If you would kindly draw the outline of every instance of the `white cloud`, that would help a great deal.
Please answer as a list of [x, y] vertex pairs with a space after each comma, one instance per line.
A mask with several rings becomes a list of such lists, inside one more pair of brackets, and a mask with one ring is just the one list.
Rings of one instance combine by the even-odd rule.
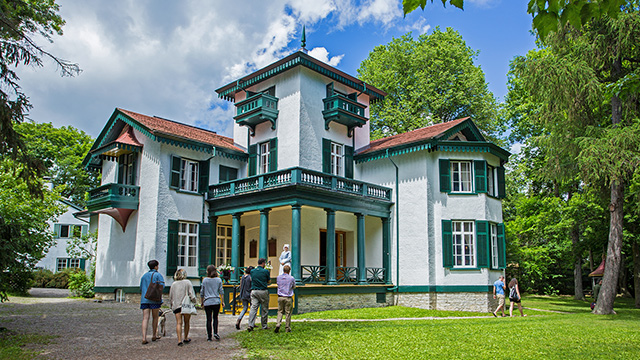
[[[340, 1], [336, 0], [287, 0], [220, 2], [153, 0], [114, 0], [107, 2], [96, 0], [82, 1], [60, 0], [61, 15], [66, 21], [63, 36], [54, 38], [54, 43], [40, 42], [46, 50], [61, 58], [77, 62], [83, 71], [78, 77], [61, 78], [50, 61], [42, 68], [19, 67], [22, 89], [30, 97], [33, 107], [30, 117], [39, 122], [53, 122], [55, 126], [72, 125], [96, 137], [112, 112], [117, 107], [209, 128], [230, 136], [233, 105], [218, 99], [215, 89], [252, 71], [267, 65], [296, 50], [299, 44], [291, 41], [299, 36], [303, 23], [311, 33], [322, 23], [324, 29], [371, 22], [389, 26], [393, 20], [403, 17], [397, 0]], [[313, 48], [311, 55], [335, 67], [345, 55], [329, 56], [327, 48]]]
[[329, 59], [329, 53], [326, 48], [322, 47], [316, 47], [309, 51], [307, 54], [317, 59], [334, 67], [338, 65], [344, 56], [344, 54], [333, 56]]
[[427, 22], [426, 18], [422, 17], [421, 16], [418, 20], [413, 23], [409, 25], [404, 27], [404, 31], [414, 31], [418, 33], [420, 35], [426, 33], [431, 29], [431, 25], [427, 23]]

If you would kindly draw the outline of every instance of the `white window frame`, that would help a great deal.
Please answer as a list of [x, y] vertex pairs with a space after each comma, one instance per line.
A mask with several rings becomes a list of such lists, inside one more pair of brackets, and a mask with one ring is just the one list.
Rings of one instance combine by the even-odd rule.
[[451, 175], [451, 193], [473, 193], [473, 181], [474, 177], [473, 170], [473, 162], [469, 160], [464, 161], [450, 161]]
[[475, 268], [477, 263], [476, 254], [475, 221], [452, 221], [453, 262], [455, 268]]
[[218, 265], [229, 264], [231, 260], [232, 236], [232, 226], [226, 225], [218, 225], [216, 233], [216, 254], [215, 265], [220, 266]]
[[61, 271], [68, 268], [80, 268], [81, 259], [79, 258], [57, 258], [56, 261], [56, 272]]
[[344, 176], [344, 145], [332, 142], [330, 147], [331, 151], [331, 174], [338, 176]]
[[497, 224], [490, 223], [490, 235], [491, 257], [491, 269], [499, 269], [498, 239], [497, 228]]
[[136, 153], [130, 153], [122, 156], [117, 160], [122, 161], [124, 174], [122, 176], [123, 185], [135, 185], [133, 180], [134, 166]]
[[490, 165], [487, 165], [487, 195], [497, 197], [497, 185], [496, 181], [497, 177], [497, 168]]
[[[58, 224], [59, 226], [59, 234], [55, 234], [60, 238], [71, 238], [78, 237], [82, 236], [82, 225], [70, 224]], [[66, 236], [63, 236], [63, 232], [66, 232]]]
[[270, 142], [266, 141], [258, 145], [258, 169], [257, 174], [264, 174], [269, 172], [271, 158], [270, 160]]
[[179, 222], [178, 233], [178, 268], [185, 269], [188, 274], [196, 274], [198, 270], [198, 223], [186, 222]]
[[187, 159], [181, 158], [180, 181], [180, 189], [183, 190], [193, 192], [198, 192], [199, 168], [200, 165], [199, 162]]

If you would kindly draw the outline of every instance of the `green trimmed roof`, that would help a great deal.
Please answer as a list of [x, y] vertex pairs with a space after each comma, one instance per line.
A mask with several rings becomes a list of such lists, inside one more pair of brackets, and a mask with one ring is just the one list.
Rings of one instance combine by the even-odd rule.
[[334, 81], [339, 82], [357, 91], [363, 92], [368, 95], [371, 103], [382, 100], [387, 94], [383, 91], [337, 69], [314, 58], [300, 51], [298, 51], [274, 63], [243, 77], [216, 90], [219, 97], [229, 101], [235, 101], [235, 94], [245, 89], [297, 66], [304, 66], [325, 76], [328, 77]]

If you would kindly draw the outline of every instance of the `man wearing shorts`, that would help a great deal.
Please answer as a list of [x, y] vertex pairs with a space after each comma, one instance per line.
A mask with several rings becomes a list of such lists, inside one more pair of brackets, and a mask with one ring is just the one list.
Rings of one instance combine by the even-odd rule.
[[164, 280], [162, 276], [158, 271], [159, 262], [156, 260], [152, 260], [148, 262], [149, 271], [143, 275], [140, 281], [141, 300], [140, 307], [143, 311], [142, 332], [142, 343], [143, 345], [148, 343], [147, 338], [147, 330], [150, 315], [152, 318], [152, 341], [156, 341], [158, 339], [157, 334], [157, 328], [159, 317], [159, 310], [163, 301], [155, 302], [144, 297], [151, 282], [158, 283], [164, 285]]
[[505, 291], [506, 287], [504, 281], [504, 276], [500, 276], [498, 280], [494, 283], [493, 290], [493, 298], [498, 300], [498, 305], [497, 309], [493, 313], [494, 317], [497, 317], [497, 312], [502, 310], [502, 317], [506, 316], [504, 312], [505, 298]]

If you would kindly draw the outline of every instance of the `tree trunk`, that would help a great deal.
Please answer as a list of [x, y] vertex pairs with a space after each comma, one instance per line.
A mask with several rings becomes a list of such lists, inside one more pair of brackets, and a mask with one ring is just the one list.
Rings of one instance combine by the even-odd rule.
[[[611, 314], [615, 313], [613, 309], [620, 267], [623, 232], [623, 225], [624, 213], [623, 209], [624, 197], [624, 184], [619, 180], [613, 180], [610, 189], [611, 202], [609, 206], [610, 214], [610, 229], [607, 249], [606, 262], [602, 285], [593, 313], [596, 314]], [[612, 96], [611, 102], [612, 126], [617, 127], [621, 120], [621, 102], [619, 96]], [[621, 59], [619, 58], [614, 61], [612, 75], [616, 78], [620, 73], [621, 65]]]
[[632, 244], [634, 270], [633, 273], [634, 283], [635, 305], [636, 308], [640, 308], [640, 245], [637, 241]]
[[574, 260], [574, 298], [577, 300], [583, 300], [584, 298], [582, 279], [582, 258], [581, 253], [578, 248], [579, 246], [579, 230], [577, 225], [574, 225], [571, 231], [571, 236], [573, 248]]

